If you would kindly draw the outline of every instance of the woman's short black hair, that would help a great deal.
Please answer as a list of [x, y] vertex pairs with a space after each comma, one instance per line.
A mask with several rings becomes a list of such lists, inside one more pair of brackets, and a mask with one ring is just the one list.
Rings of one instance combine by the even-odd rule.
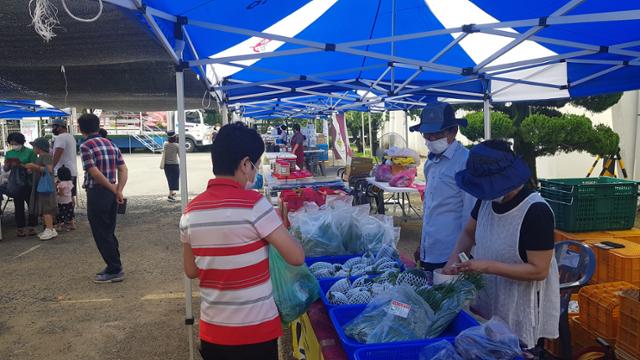
[[260, 135], [255, 130], [239, 124], [234, 123], [223, 126], [218, 133], [211, 147], [211, 153], [213, 169], [214, 174], [218, 176], [233, 176], [240, 165], [241, 160], [249, 156], [250, 161], [256, 164], [262, 155], [265, 149], [264, 143]]
[[298, 124], [293, 124], [293, 126], [292, 126], [294, 131], [300, 131], [301, 129], [300, 125]]
[[81, 132], [85, 134], [93, 134], [98, 132], [100, 128], [100, 121], [98, 117], [94, 114], [84, 114], [78, 118], [77, 122]]
[[13, 133], [9, 133], [7, 137], [7, 143], [10, 143], [13, 142], [23, 146], [26, 141], [25, 137], [22, 133], [18, 132], [11, 132]]
[[72, 179], [70, 169], [63, 165], [63, 166], [59, 168], [57, 172], [57, 176], [60, 181], [71, 181]]
[[100, 136], [100, 137], [104, 138], [108, 138], [108, 131], [106, 129], [102, 128], [101, 127], [98, 131], [98, 133]]

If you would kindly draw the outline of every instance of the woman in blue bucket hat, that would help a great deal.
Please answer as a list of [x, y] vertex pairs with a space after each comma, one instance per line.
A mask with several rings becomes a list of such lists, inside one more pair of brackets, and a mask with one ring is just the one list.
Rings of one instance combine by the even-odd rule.
[[[487, 319], [495, 316], [501, 317], [529, 348], [534, 347], [541, 338], [557, 339], [560, 311], [559, 274], [554, 255], [554, 223], [552, 210], [539, 193], [527, 188], [531, 173], [526, 163], [512, 151], [509, 143], [502, 140], [489, 140], [472, 147], [464, 170], [456, 174], [456, 182], [460, 188], [478, 199], [469, 221], [465, 226], [444, 270], [447, 274], [455, 274], [461, 271], [474, 271], [482, 273], [487, 285], [479, 294], [472, 309]], [[468, 261], [461, 253], [474, 256]]]

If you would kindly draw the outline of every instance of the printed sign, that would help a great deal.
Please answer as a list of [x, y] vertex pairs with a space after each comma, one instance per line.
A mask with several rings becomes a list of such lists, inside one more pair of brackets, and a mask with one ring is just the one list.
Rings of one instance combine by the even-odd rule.
[[389, 307], [388, 313], [404, 318], [407, 318], [411, 308], [411, 305], [407, 304], [401, 302], [396, 300], [392, 300]]

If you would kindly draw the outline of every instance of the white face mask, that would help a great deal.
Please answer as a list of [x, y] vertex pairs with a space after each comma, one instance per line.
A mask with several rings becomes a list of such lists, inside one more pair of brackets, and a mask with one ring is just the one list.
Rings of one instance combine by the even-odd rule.
[[428, 148], [429, 152], [436, 154], [442, 154], [448, 147], [449, 145], [448, 140], [446, 137], [433, 141], [426, 140], [426, 145]]
[[505, 197], [504, 195], [502, 196], [501, 196], [492, 200], [491, 201], [495, 203], [502, 203]]
[[11, 146], [12, 150], [14, 150], [18, 151], [22, 149], [23, 145], [19, 145], [16, 144], [12, 145]]

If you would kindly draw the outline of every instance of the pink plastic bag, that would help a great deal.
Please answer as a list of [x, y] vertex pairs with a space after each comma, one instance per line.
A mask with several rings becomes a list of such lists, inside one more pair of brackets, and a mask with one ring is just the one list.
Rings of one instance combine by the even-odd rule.
[[413, 183], [416, 176], [416, 168], [410, 168], [403, 171], [393, 176], [389, 182], [389, 185], [395, 187], [410, 187]]
[[392, 178], [392, 169], [391, 165], [382, 164], [377, 166], [374, 172], [374, 176], [376, 181], [383, 182], [389, 182]]

